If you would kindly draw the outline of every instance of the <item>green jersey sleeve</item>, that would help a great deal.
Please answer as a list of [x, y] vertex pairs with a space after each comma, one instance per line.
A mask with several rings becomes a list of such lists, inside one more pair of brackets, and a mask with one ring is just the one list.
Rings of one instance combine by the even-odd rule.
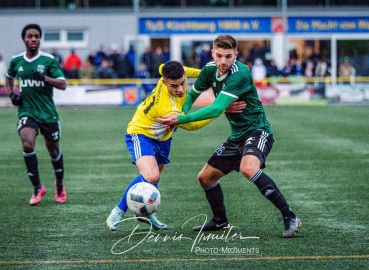
[[195, 101], [199, 96], [202, 93], [196, 92], [192, 89], [191, 89], [187, 95], [186, 98], [185, 102], [182, 109], [185, 114], [187, 114], [190, 110], [192, 106]]
[[50, 64], [49, 68], [47, 72], [48, 72], [48, 76], [52, 77], [52, 78], [65, 80], [65, 78], [64, 74], [59, 65], [57, 61], [53, 58], [50, 63]]
[[180, 124], [197, 121], [213, 118], [220, 116], [224, 111], [235, 99], [234, 97], [226, 94], [221, 93], [217, 97], [213, 103], [213, 104], [198, 110], [198, 111], [185, 115], [178, 115], [178, 123]]

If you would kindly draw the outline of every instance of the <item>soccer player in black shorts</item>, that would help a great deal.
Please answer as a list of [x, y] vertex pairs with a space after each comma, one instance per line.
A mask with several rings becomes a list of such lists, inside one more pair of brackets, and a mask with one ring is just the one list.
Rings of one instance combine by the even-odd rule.
[[183, 111], [188, 113], [194, 102], [202, 92], [212, 89], [216, 98], [212, 104], [195, 112], [184, 115], [174, 114], [158, 119], [160, 123], [171, 126], [220, 116], [232, 101], [245, 101], [247, 106], [240, 114], [233, 114], [225, 113], [231, 127], [231, 132], [227, 141], [217, 148], [215, 152], [205, 165], [198, 175], [199, 181], [205, 192], [206, 197], [212, 209], [213, 217], [210, 221], [200, 226], [194, 227], [195, 231], [229, 230], [230, 226], [226, 213], [222, 189], [218, 181], [233, 170], [238, 171], [257, 186], [263, 196], [272, 202], [280, 211], [284, 220], [284, 226], [283, 237], [294, 237], [302, 225], [300, 220], [291, 209], [289, 205], [274, 181], [260, 169], [265, 168], [265, 162], [273, 144], [273, 135], [270, 124], [267, 120], [265, 111], [260, 100], [249, 69], [246, 65], [236, 60], [237, 54], [237, 41], [230, 35], [220, 35], [213, 42], [212, 56], [214, 61], [208, 63], [202, 70], [193, 87], [187, 96]]
[[[6, 82], [6, 86], [13, 105], [18, 107], [18, 133], [22, 142], [24, 159], [27, 169], [28, 176], [34, 188], [34, 191], [30, 200], [30, 205], [36, 205], [40, 203], [42, 197], [46, 192], [46, 188], [41, 184], [38, 167], [38, 161], [35, 150], [35, 146], [36, 138], [40, 131], [45, 139], [45, 144], [51, 158], [51, 161], [55, 171], [55, 200], [59, 203], [64, 203], [67, 197], [63, 181], [64, 173], [63, 156], [59, 147], [59, 143], [61, 132], [59, 117], [53, 99], [53, 87], [63, 90], [67, 89], [64, 75], [56, 59], [50, 54], [39, 51], [40, 41], [42, 35], [42, 31], [40, 26], [36, 24], [28, 24], [22, 29], [21, 36], [26, 47], [26, 51], [12, 57], [7, 73]], [[14, 93], [14, 81], [19, 80], [20, 94]]]

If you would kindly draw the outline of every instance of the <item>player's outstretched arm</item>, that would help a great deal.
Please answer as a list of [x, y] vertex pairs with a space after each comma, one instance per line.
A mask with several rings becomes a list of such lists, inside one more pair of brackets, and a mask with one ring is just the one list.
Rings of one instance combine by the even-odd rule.
[[195, 92], [192, 88], [188, 93], [186, 97], [185, 103], [184, 104], [182, 108], [183, 111], [186, 115], [189, 112], [192, 106], [195, 101], [200, 95], [202, 93], [198, 92]]
[[221, 115], [226, 109], [234, 100], [234, 97], [229, 96], [225, 94], [220, 93], [216, 98], [214, 102], [210, 105], [202, 108], [196, 111], [186, 115], [182, 115], [178, 116], [177, 122], [181, 124], [208, 119], [213, 118], [215, 118]]

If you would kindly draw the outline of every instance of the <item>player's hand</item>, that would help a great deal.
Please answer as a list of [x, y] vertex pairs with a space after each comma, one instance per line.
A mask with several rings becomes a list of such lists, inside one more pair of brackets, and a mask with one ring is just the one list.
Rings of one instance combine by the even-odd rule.
[[10, 95], [9, 93], [9, 96], [13, 105], [16, 106], [20, 106], [22, 103], [22, 99], [19, 95], [14, 93], [13, 91]]
[[41, 73], [37, 71], [32, 70], [34, 71], [32, 71], [32, 76], [33, 80], [40, 81], [45, 81], [45, 75], [44, 75]]
[[173, 114], [159, 118], [155, 119], [160, 123], [164, 125], [173, 126], [175, 126], [177, 123], [178, 125], [178, 115], [176, 114]]
[[163, 125], [163, 126], [167, 131], [171, 132], [175, 132], [176, 131], [178, 127], [177, 126], [169, 125]]
[[233, 102], [227, 107], [226, 112], [229, 113], [241, 113], [243, 110], [247, 105], [248, 104], [244, 101], [235, 101]]

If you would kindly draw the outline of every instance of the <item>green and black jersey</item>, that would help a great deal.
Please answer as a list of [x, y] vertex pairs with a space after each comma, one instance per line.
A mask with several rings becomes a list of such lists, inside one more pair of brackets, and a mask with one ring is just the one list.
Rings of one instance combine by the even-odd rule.
[[8, 68], [7, 76], [13, 79], [18, 79], [19, 83], [20, 95], [22, 98], [22, 104], [18, 108], [18, 114], [19, 118], [26, 116], [30, 117], [41, 123], [50, 123], [57, 122], [59, 118], [53, 99], [53, 87], [45, 82], [32, 80], [32, 71], [34, 70], [52, 78], [65, 80], [64, 75], [58, 63], [51, 54], [45, 53], [40, 51], [36, 56], [29, 60], [24, 52], [13, 57]]
[[248, 104], [242, 113], [225, 113], [231, 126], [231, 130], [230, 139], [236, 141], [252, 131], [257, 130], [265, 131], [272, 135], [272, 130], [270, 125], [266, 118], [266, 114], [259, 97], [250, 71], [248, 67], [239, 61], [235, 61], [227, 74], [220, 76], [219, 72], [214, 62], [209, 62], [202, 70], [187, 98], [184, 107], [185, 113], [191, 107], [193, 102], [202, 92], [206, 91], [211, 87], [216, 98], [213, 104], [187, 115], [182, 116], [178, 116], [179, 123], [196, 121], [218, 116], [226, 109], [231, 102], [235, 100], [240, 101], [244, 101]]

